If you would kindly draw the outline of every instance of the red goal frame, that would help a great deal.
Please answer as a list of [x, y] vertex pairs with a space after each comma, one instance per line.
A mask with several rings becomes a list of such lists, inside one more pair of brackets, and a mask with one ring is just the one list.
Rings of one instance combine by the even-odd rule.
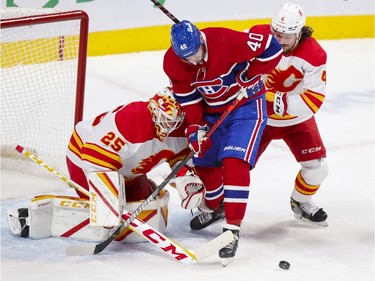
[[[89, 17], [83, 10], [75, 10], [73, 11], [59, 12], [48, 14], [35, 15], [15, 18], [7, 19], [0, 19], [0, 28], [9, 28], [22, 26], [33, 25], [55, 22], [59, 21], [80, 20], [78, 61], [76, 93], [75, 115], [74, 120], [75, 124], [83, 119], [84, 94], [85, 90], [86, 70], [87, 51], [88, 41], [88, 37]], [[59, 57], [60, 55], [63, 60], [64, 40], [63, 36], [60, 41]]]

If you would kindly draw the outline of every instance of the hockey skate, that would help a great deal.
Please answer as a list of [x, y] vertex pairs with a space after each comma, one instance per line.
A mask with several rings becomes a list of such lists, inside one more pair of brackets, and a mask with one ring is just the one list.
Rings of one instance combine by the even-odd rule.
[[29, 236], [29, 227], [27, 223], [28, 216], [29, 216], [27, 208], [21, 208], [16, 211], [12, 210], [7, 210], [7, 213], [6, 213], [8, 225], [10, 230], [13, 235], [18, 236], [25, 238]]
[[203, 229], [208, 226], [225, 218], [224, 209], [222, 205], [216, 210], [209, 210], [207, 206], [203, 211], [203, 209], [199, 209], [203, 212], [193, 218], [190, 222], [190, 226], [192, 230], [199, 230]]
[[224, 247], [219, 251], [219, 256], [222, 260], [222, 264], [224, 267], [231, 263], [234, 259], [238, 246], [239, 237], [239, 233], [240, 227], [236, 225], [229, 224], [225, 224], [223, 227], [223, 232], [229, 230], [233, 233], [234, 239], [233, 241]]
[[295, 218], [310, 223], [322, 226], [328, 226], [327, 222], [326, 221], [327, 217], [327, 213], [321, 208], [317, 207], [312, 201], [302, 203], [297, 201], [292, 198], [290, 200], [291, 208], [294, 213]]

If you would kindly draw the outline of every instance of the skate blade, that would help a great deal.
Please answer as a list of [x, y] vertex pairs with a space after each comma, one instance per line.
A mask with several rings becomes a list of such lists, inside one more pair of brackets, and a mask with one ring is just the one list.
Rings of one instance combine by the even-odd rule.
[[324, 227], [328, 227], [328, 223], [326, 221], [318, 222], [314, 222], [309, 220], [305, 218], [301, 215], [297, 214], [294, 214], [295, 218], [307, 224], [311, 225], [315, 225]]
[[222, 266], [225, 267], [231, 263], [233, 262], [234, 258], [235, 257], [230, 257], [232, 258], [224, 258], [220, 259], [222, 260]]

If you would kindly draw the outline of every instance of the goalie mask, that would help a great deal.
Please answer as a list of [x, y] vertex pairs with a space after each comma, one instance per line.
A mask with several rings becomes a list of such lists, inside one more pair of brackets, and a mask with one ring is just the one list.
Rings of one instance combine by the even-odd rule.
[[172, 132], [176, 129], [181, 126], [185, 115], [180, 105], [174, 98], [170, 88], [167, 87], [162, 90], [158, 92], [155, 96], [151, 98], [149, 102], [148, 107], [151, 113], [153, 122], [154, 122], [156, 130], [156, 134], [159, 139], [162, 140], [166, 137]]

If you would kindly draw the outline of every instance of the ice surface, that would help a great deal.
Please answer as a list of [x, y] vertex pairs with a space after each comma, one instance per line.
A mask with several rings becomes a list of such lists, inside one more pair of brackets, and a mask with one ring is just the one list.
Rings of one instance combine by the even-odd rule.
[[[65, 246], [83, 242], [54, 238], [38, 240], [15, 238], [8, 231], [5, 216], [6, 208], [14, 209], [26, 206], [31, 196], [41, 194], [75, 194], [58, 179], [33, 176], [2, 170], [1, 179], [1, 281], [70, 280], [90, 281], [99, 280], [142, 280], [215, 281], [219, 280], [294, 281], [351, 281], [356, 280], [367, 281], [374, 280], [374, 39], [360, 39], [356, 40], [320, 41], [328, 54], [326, 102], [316, 116], [328, 152], [329, 176], [315, 197], [315, 202], [328, 212], [328, 227], [308, 226], [294, 219], [288, 202], [299, 167], [283, 142], [274, 142], [264, 154], [251, 176], [251, 190], [245, 219], [242, 226], [238, 252], [233, 263], [222, 269], [218, 255], [211, 256], [199, 264], [185, 266], [159, 251], [149, 243], [113, 243], [99, 255], [82, 257], [68, 257], [64, 255]], [[89, 58], [88, 62], [85, 113], [85, 119], [130, 101], [147, 99], [160, 89], [168, 84], [168, 80], [162, 70], [162, 57], [164, 52], [146, 52], [131, 54]], [[192, 249], [209, 241], [221, 232], [221, 225], [217, 224], [201, 231], [194, 232], [189, 229], [190, 212], [180, 208], [177, 192], [171, 190], [169, 221], [166, 235], [187, 248]], [[160, 183], [161, 177], [170, 171], [164, 165], [149, 175]], [[291, 265], [290, 271], [281, 270], [278, 266], [279, 260], [287, 260]], [[40, 175], [48, 173], [40, 168]]]

